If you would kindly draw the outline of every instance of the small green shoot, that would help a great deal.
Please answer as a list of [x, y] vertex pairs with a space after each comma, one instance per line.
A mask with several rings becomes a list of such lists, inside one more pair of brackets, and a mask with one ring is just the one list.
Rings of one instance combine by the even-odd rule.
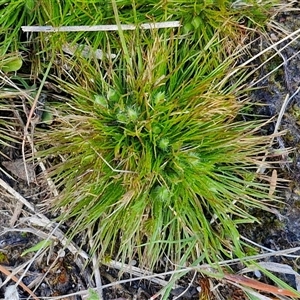
[[19, 70], [22, 66], [22, 59], [19, 57], [21, 56], [11, 55], [5, 55], [0, 62], [0, 70], [6, 73], [9, 72], [14, 72]]
[[87, 300], [101, 300], [101, 299], [96, 291], [90, 288], [88, 290], [88, 295]]
[[41, 251], [41, 250], [45, 250], [46, 248], [50, 247], [53, 242], [52, 240], [43, 240], [39, 242], [33, 246], [27, 249], [21, 253], [21, 256], [24, 256], [29, 253]]

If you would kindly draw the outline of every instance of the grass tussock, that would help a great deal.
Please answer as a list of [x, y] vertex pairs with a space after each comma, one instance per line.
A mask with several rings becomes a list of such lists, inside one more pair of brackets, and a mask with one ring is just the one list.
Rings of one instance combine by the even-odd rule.
[[269, 202], [268, 185], [260, 181], [255, 172], [269, 145], [269, 139], [255, 135], [262, 122], [238, 120], [243, 103], [238, 101], [229, 82], [223, 89], [218, 85], [228, 73], [233, 58], [220, 63], [217, 68], [212, 68], [220, 54], [217, 46], [218, 40], [214, 39], [203, 49], [201, 43], [190, 45], [188, 37], [179, 35], [160, 35], [156, 32], [148, 33], [137, 33], [130, 38], [123, 36], [124, 56], [102, 61], [96, 60], [81, 66], [81, 76], [73, 80], [77, 71], [70, 69], [68, 83], [57, 77], [60, 87], [73, 96], [69, 102], [59, 108], [61, 112], [51, 130], [39, 133], [39, 149], [47, 144], [47, 149], [40, 152], [40, 156], [60, 155], [62, 162], [54, 166], [51, 175], [62, 192], [54, 204], [61, 209], [61, 219], [72, 219], [71, 237], [88, 228], [93, 229], [95, 243], [92, 251], [99, 251], [100, 258], [111, 256], [126, 260], [137, 256], [142, 266], [153, 268], [164, 256], [174, 263], [183, 264], [186, 260], [193, 261], [204, 259], [209, 262], [216, 261], [222, 256], [231, 257], [244, 255], [239, 238], [238, 225], [256, 221], [249, 211], [254, 207], [264, 209]]

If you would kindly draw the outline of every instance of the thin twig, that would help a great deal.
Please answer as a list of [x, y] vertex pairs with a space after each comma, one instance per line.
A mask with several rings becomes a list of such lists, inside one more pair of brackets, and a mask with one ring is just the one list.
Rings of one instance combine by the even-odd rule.
[[[118, 25], [95, 25], [93, 26], [63, 26], [59, 27], [47, 26], [23, 26], [21, 27], [24, 32], [76, 32], [99, 31], [118, 31]], [[144, 23], [139, 25], [129, 24], [121, 24], [121, 30], [134, 30], [138, 28], [143, 29], [149, 29], [172, 28], [176, 28], [181, 26], [180, 21], [169, 21], [165, 22]]]

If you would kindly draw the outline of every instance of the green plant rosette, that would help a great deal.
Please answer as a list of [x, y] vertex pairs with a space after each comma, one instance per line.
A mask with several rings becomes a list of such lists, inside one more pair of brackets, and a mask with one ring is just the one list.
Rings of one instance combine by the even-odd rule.
[[[258, 221], [250, 214], [253, 208], [265, 209], [271, 200], [268, 194], [269, 188], [267, 183], [262, 181], [256, 171], [260, 166], [269, 146], [270, 138], [258, 136], [262, 121], [244, 121], [240, 116], [245, 103], [237, 100], [237, 88], [230, 77], [227, 83], [222, 82], [230, 70], [234, 57], [224, 61], [216, 68], [211, 68], [219, 55], [211, 50], [219, 47], [199, 47], [200, 43], [194, 45], [180, 35], [160, 35], [156, 32], [125, 36], [126, 54], [114, 59], [87, 61], [83, 58], [76, 61], [81, 67], [79, 73], [75, 66], [68, 73], [68, 82], [56, 76], [59, 86], [73, 97], [58, 108], [59, 114], [50, 130], [38, 132], [38, 148], [50, 145], [43, 150], [38, 154], [44, 158], [55, 155], [62, 161], [54, 165], [50, 174], [61, 192], [54, 202], [55, 207], [59, 208], [62, 220], [72, 220], [72, 226], [69, 231], [70, 237], [91, 228], [93, 233], [93, 243], [92, 252], [97, 251], [101, 260], [108, 256], [125, 261], [134, 257], [139, 259], [141, 266], [153, 268], [165, 257], [174, 263], [182, 263], [187, 260], [194, 261], [200, 258], [209, 262], [215, 262], [221, 257], [242, 256], [244, 250], [239, 238], [238, 225]], [[211, 40], [211, 45], [216, 46], [218, 40]], [[75, 63], [71, 57], [69, 64]]]

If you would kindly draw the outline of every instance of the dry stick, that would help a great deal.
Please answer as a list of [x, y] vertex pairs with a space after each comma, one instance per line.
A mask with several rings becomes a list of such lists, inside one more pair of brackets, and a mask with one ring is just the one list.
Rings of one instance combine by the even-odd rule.
[[[274, 253], [274, 256], [278, 255], [277, 252], [279, 251], [273, 250], [271, 249], [261, 245], [243, 236], [241, 236], [242, 239], [258, 248], [260, 248], [262, 250], [268, 251], [270, 253]], [[282, 250], [280, 256], [282, 256], [288, 258], [299, 259], [299, 255], [296, 255], [288, 254], [289, 252], [287, 253]], [[262, 255], [261, 259], [265, 259], [264, 254], [260, 254]], [[295, 250], [294, 252], [296, 252]]]
[[[118, 25], [96, 25], [92, 26], [64, 26], [60, 27], [46, 26], [23, 26], [21, 27], [24, 32], [76, 32], [99, 31], [115, 31], [119, 30]], [[176, 28], [181, 26], [180, 21], [169, 21], [165, 22], [144, 23], [139, 25], [129, 24], [121, 24], [121, 30], [134, 30], [138, 28], [143, 29], [149, 29], [172, 28]]]
[[[35, 228], [30, 227], [14, 228], [4, 227], [2, 232], [1, 235], [5, 235], [3, 234], [14, 232], [29, 233], [38, 237], [46, 240], [49, 236], [49, 234], [47, 234], [44, 232]], [[25, 223], [28, 220], [30, 222], [31, 217], [25, 217], [20, 219], [21, 221], [21, 223]]]
[[[42, 246], [34, 255], [28, 262], [26, 262], [27, 265], [25, 269], [19, 279], [19, 282], [21, 282], [21, 281], [25, 275], [28, 271], [32, 264], [44, 250]], [[45, 245], [50, 239], [53, 234], [54, 233], [56, 229], [58, 229], [59, 224], [58, 224], [47, 237], [43, 244]], [[61, 252], [65, 252], [60, 250], [58, 253], [56, 260], [61, 256]], [[37, 285], [36, 288], [32, 291], [35, 292], [38, 287]], [[54, 261], [50, 266], [50, 268], [54, 265]], [[44, 278], [46, 275], [47, 274], [44, 274]], [[41, 281], [40, 282], [41, 284]]]

